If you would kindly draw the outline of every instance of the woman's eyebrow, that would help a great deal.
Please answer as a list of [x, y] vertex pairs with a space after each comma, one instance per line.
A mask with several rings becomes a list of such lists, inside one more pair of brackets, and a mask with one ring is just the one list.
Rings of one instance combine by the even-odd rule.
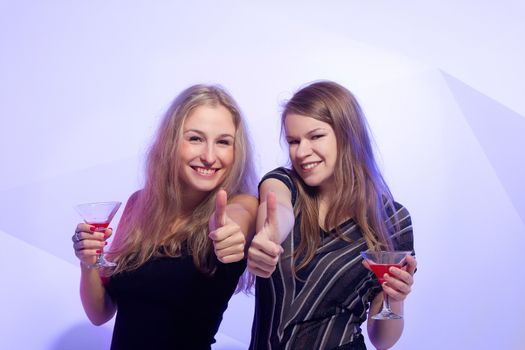
[[[325, 128], [321, 127], [317, 127], [305, 133], [306, 135], [310, 135], [317, 132], [325, 132], [328, 130]], [[288, 135], [284, 136], [288, 139], [291, 138], [296, 138], [296, 136], [292, 135]]]
[[[183, 132], [183, 134], [185, 134], [191, 132], [193, 132], [203, 136], [206, 136], [206, 134], [204, 131], [197, 129], [188, 129]], [[234, 135], [228, 133], [224, 133], [217, 136], [218, 138], [222, 138], [226, 137], [234, 139]]]

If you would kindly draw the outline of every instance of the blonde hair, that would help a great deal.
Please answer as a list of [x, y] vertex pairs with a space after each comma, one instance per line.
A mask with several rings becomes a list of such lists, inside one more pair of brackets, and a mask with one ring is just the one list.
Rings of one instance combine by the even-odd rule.
[[329, 81], [319, 81], [300, 89], [285, 105], [281, 117], [281, 127], [283, 131], [286, 117], [291, 113], [310, 117], [329, 124], [334, 131], [337, 144], [337, 158], [333, 178], [339, 195], [332, 198], [328, 212], [323, 223], [319, 223], [319, 196], [318, 188], [308, 186], [293, 168], [292, 177], [299, 193], [295, 208], [296, 215], [301, 214], [300, 230], [301, 234], [301, 242], [294, 253], [294, 257], [305, 256], [301, 263], [295, 268], [300, 269], [311, 261], [320, 243], [319, 224], [329, 230], [335, 228], [340, 238], [345, 239], [337, 228], [350, 213], [361, 229], [365, 240], [369, 248], [378, 250], [393, 249], [389, 233], [390, 227], [387, 223], [386, 207], [393, 207], [392, 195], [376, 163], [366, 120], [360, 106], [351, 92], [339, 84]]
[[[222, 186], [231, 197], [241, 193], [253, 193], [256, 180], [252, 157], [251, 143], [239, 108], [232, 97], [220, 86], [194, 85], [181, 92], [170, 105], [159, 127], [154, 141], [147, 155], [145, 183], [144, 188], [131, 196], [120, 222], [117, 234], [111, 246], [110, 256], [117, 264], [112, 274], [137, 268], [153, 257], [191, 255], [195, 266], [201, 271], [211, 275], [216, 271], [217, 261], [208, 234], [208, 221], [215, 208], [214, 198], [217, 191]], [[179, 176], [180, 161], [177, 154], [182, 136], [184, 122], [194, 109], [203, 105], [212, 107], [223, 106], [230, 111], [236, 129], [234, 144], [234, 160], [232, 165], [221, 184], [207, 194], [203, 200], [188, 214], [182, 213], [181, 200], [184, 191]]]

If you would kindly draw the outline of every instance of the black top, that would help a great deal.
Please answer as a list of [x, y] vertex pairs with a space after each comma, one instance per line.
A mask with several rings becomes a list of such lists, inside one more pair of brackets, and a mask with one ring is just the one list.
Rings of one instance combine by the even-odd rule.
[[120, 273], [111, 277], [106, 286], [107, 291], [118, 306], [111, 347], [112, 350], [125, 349], [189, 349], [193, 350], [210, 349], [210, 345], [215, 342], [214, 336], [218, 329], [228, 302], [236, 287], [239, 278], [246, 266], [245, 260], [236, 263], [226, 264], [218, 263], [217, 272], [211, 277], [199, 272], [194, 265], [191, 256], [173, 258], [165, 257], [152, 259], [136, 270]]
[[[318, 229], [322, 239], [313, 259], [306, 267], [298, 271], [298, 278], [293, 278], [292, 270], [297, 264], [292, 255], [300, 240], [300, 215], [296, 217], [293, 231], [282, 244], [284, 250], [275, 271], [269, 279], [257, 277], [255, 312], [250, 349], [256, 350], [273, 349], [366, 349], [361, 332], [361, 325], [366, 319], [366, 315], [369, 304], [382, 289], [373, 273], [363, 267], [360, 252], [368, 249], [360, 228], [351, 218], [340, 225], [341, 234], [347, 237], [350, 243], [338, 238], [334, 230], [329, 232]], [[395, 249], [413, 251], [413, 241], [411, 221], [408, 211], [396, 202], [396, 213], [389, 213], [391, 217], [398, 215], [400, 230], [392, 235]], [[268, 178], [275, 178], [286, 184], [292, 193], [292, 206], [299, 194], [286, 168], [278, 168], [267, 174], [260, 182]]]

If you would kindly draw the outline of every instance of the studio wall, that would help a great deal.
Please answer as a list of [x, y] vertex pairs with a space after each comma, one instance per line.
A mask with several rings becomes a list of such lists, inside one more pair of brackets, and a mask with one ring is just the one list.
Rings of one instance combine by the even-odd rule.
[[[500, 349], [519, 350], [525, 348], [525, 282], [519, 278], [525, 240], [525, 92], [524, 5], [517, 1], [484, 2], [468, 1], [371, 1], [293, 1], [289, 2], [203, 1], [191, 3], [171, 1], [109, 1], [69, 2], [61, 0], [47, 2], [1, 0], [0, 5], [0, 247], [0, 338], [5, 349], [105, 349], [111, 341], [112, 321], [100, 327], [92, 326], [83, 312], [78, 293], [80, 271], [71, 246], [71, 236], [79, 219], [72, 206], [85, 201], [125, 200], [142, 185], [143, 159], [161, 116], [175, 95], [192, 83], [218, 83], [227, 88], [238, 101], [248, 121], [255, 148], [259, 175], [287, 162], [286, 147], [280, 144], [280, 106], [296, 89], [313, 80], [328, 79], [342, 83], [356, 94], [369, 120], [382, 169], [396, 199], [412, 213], [418, 266], [413, 291], [407, 300], [405, 331], [394, 349]], [[253, 297], [241, 294], [232, 298], [213, 349], [247, 349], [253, 313]]]

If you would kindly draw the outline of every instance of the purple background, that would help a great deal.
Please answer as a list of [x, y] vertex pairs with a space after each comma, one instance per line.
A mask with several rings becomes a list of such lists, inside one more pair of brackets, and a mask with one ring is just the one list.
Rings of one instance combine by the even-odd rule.
[[[251, 3], [243, 1], [201, 1], [193, 3], [170, 1], [0, 1], [0, 275], [0, 338], [5, 349], [107, 349], [113, 324], [93, 327], [84, 315], [78, 295], [79, 268], [69, 240], [79, 219], [72, 206], [83, 201], [124, 200], [141, 185], [143, 157], [162, 113], [174, 96], [191, 83], [221, 83], [235, 96], [246, 115], [257, 152], [258, 170], [260, 174], [286, 162], [286, 152], [279, 144], [279, 114], [281, 102], [307, 81], [324, 78], [341, 82], [357, 94], [373, 130], [381, 166], [397, 200], [409, 208], [413, 216], [419, 266], [413, 292], [407, 300], [405, 333], [394, 349], [525, 349], [525, 283], [521, 276], [525, 235], [525, 66], [525, 6], [523, 2], [506, 0], [495, 3], [474, 1], [303, 1]], [[246, 349], [249, 342], [254, 297], [239, 295], [233, 297], [213, 349]]]

